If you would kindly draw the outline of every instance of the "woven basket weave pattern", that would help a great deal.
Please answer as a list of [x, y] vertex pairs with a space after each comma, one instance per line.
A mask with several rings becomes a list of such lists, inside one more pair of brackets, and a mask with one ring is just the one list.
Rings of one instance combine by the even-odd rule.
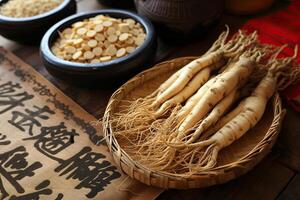
[[241, 138], [228, 147], [221, 151], [218, 158], [218, 165], [213, 169], [201, 172], [201, 174], [194, 175], [188, 178], [184, 178], [160, 172], [153, 171], [141, 165], [133, 160], [121, 147], [115, 137], [112, 125], [109, 123], [109, 119], [115, 112], [119, 111], [120, 105], [122, 104], [120, 100], [134, 99], [139, 97], [143, 97], [152, 92], [174, 72], [189, 62], [195, 59], [195, 57], [184, 57], [168, 61], [158, 64], [154, 67], [139, 74], [120, 87], [111, 97], [104, 115], [103, 126], [108, 146], [113, 155], [114, 159], [119, 167], [127, 174], [131, 177], [140, 181], [146, 184], [164, 188], [171, 188], [184, 189], [205, 187], [226, 182], [244, 174], [253, 168], [271, 149], [275, 142], [278, 135], [285, 112], [282, 108], [280, 98], [278, 94], [274, 95], [268, 106], [264, 115], [258, 124], [249, 131]]

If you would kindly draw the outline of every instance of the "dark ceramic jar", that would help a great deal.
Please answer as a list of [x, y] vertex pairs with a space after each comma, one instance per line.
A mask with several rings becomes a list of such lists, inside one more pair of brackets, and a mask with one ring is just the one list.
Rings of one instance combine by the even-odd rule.
[[185, 40], [183, 39], [194, 38], [190, 36], [198, 36], [199, 38], [199, 33], [203, 32], [215, 23], [216, 23], [221, 16], [223, 9], [223, 0], [135, 0], [135, 2], [138, 13], [148, 18], [158, 27], [157, 30], [161, 33], [167, 38], [174, 39], [178, 39]]

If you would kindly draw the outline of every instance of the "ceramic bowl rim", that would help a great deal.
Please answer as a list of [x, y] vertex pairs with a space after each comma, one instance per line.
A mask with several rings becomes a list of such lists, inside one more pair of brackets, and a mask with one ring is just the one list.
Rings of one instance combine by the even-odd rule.
[[[70, 2], [75, 0], [64, 0], [61, 4], [53, 9], [41, 14], [29, 17], [25, 17], [17, 18], [5, 16], [0, 14], [0, 23], [14, 24], [18, 24], [20, 23], [37, 21], [50, 17], [55, 14], [63, 10], [68, 6]], [[76, 4], [76, 1], [75, 2]]]
[[[91, 71], [108, 69], [121, 64], [129, 62], [133, 60], [141, 54], [145, 49], [151, 45], [155, 39], [155, 33], [154, 28], [151, 22], [147, 19], [132, 12], [119, 9], [103, 9], [94, 11], [76, 14], [68, 17], [60, 21], [51, 27], [45, 34], [41, 42], [40, 49], [42, 57], [48, 62], [52, 64], [57, 68], [66, 70], [77, 71]], [[82, 19], [98, 15], [100, 14], [109, 15], [122, 15], [126, 18], [132, 18], [136, 21], [140, 23], [144, 29], [146, 34], [146, 38], [143, 44], [134, 51], [126, 56], [109, 61], [90, 64], [88, 63], [83, 63], [67, 61], [57, 57], [51, 52], [50, 46], [54, 36], [59, 29], [65, 28], [70, 26], [70, 24]]]

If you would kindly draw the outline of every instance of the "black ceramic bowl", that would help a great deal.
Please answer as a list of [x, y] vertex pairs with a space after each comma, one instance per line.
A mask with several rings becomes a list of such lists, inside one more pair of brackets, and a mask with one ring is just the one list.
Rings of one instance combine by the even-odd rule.
[[[21, 43], [30, 44], [39, 44], [41, 39], [43, 35], [52, 25], [68, 16], [76, 13], [76, 0], [65, 0], [62, 4], [52, 10], [42, 14], [30, 17], [23, 18], [19, 18], [7, 17], [0, 14], [0, 34], [5, 37], [9, 39], [14, 40]], [[10, 0], [4, 0], [0, 2], [0, 6], [5, 3]]]
[[[62, 80], [78, 85], [92, 87], [104, 87], [112, 84], [122, 82], [126, 78], [143, 69], [143, 67], [148, 66], [155, 55], [157, 43], [156, 36], [153, 26], [150, 21], [145, 18], [141, 17], [134, 13], [127, 11], [112, 9], [103, 10], [87, 13], [73, 15], [59, 22], [49, 29], [44, 36], [41, 43], [40, 52], [42, 60], [47, 70], [54, 76]], [[95, 63], [93, 64], [88, 64], [76, 62], [72, 62], [61, 59], [55, 56], [51, 51], [51, 47], [53, 43], [58, 37], [58, 31], [61, 31], [66, 28], [71, 26], [75, 22], [80, 21], [86, 18], [93, 17], [100, 14], [102, 14], [117, 18], [131, 18], [140, 23], [144, 29], [147, 35], [143, 44], [133, 52], [126, 56], [106, 62]]]

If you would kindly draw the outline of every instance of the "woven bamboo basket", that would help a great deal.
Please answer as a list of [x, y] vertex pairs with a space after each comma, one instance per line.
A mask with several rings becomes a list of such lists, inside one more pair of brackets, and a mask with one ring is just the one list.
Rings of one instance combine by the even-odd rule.
[[114, 93], [110, 99], [104, 115], [104, 121], [103, 126], [106, 137], [106, 141], [115, 161], [121, 170], [131, 177], [146, 184], [163, 188], [174, 188], [178, 189], [201, 188], [223, 183], [236, 178], [246, 173], [262, 160], [270, 151], [275, 142], [281, 127], [281, 123], [286, 111], [282, 109], [281, 101], [279, 95], [276, 93], [268, 105], [265, 113], [259, 123], [238, 140], [231, 145], [221, 151], [218, 157], [218, 165], [214, 168], [188, 178], [178, 177], [180, 176], [166, 174], [148, 169], [136, 162], [124, 151], [115, 137], [112, 124], [109, 123], [109, 119], [115, 112], [119, 110], [122, 104], [120, 100], [124, 100], [135, 99], [139, 97], [144, 97], [152, 92], [174, 72], [195, 58], [196, 57], [183, 57], [158, 64], [152, 68], [137, 75], [122, 86]]

